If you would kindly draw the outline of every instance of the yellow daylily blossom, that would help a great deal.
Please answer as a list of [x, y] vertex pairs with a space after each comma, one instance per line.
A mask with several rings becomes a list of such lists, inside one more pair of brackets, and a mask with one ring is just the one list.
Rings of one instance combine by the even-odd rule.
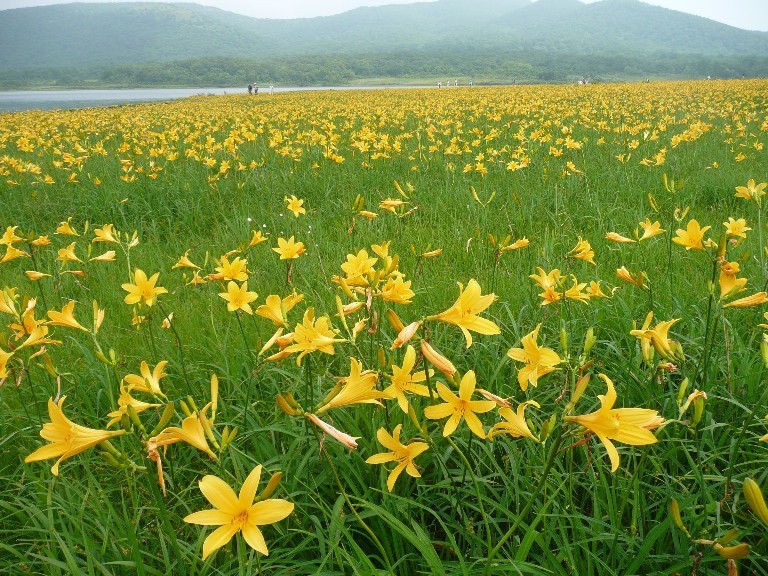
[[736, 192], [735, 196], [749, 200], [754, 200], [759, 204], [761, 201], [762, 196], [766, 195], [766, 188], [768, 187], [768, 183], [764, 182], [759, 184], [756, 184], [754, 179], [750, 179], [747, 184], [747, 186], [740, 186], [736, 187]]
[[421, 476], [414, 462], [415, 458], [430, 448], [427, 443], [419, 441], [412, 442], [406, 445], [400, 441], [400, 435], [402, 428], [402, 424], [398, 424], [390, 435], [385, 428], [380, 428], [377, 432], [377, 439], [381, 445], [390, 451], [376, 454], [366, 459], [366, 464], [384, 464], [390, 462], [397, 462], [396, 466], [390, 471], [387, 481], [387, 490], [391, 493], [397, 480], [404, 469], [412, 477], [417, 478]]
[[592, 264], [595, 264], [594, 259], [594, 252], [590, 244], [587, 240], [583, 240], [581, 236], [578, 237], [577, 245], [567, 254], [574, 258], [583, 260]]
[[57, 260], [63, 263], [72, 262], [83, 262], [75, 255], [76, 243], [77, 242], [73, 242], [66, 247], [58, 249], [58, 255]]
[[667, 231], [660, 227], [660, 222], [658, 221], [651, 223], [649, 218], [644, 221], [639, 223], [640, 227], [643, 228], [643, 234], [639, 239], [640, 241], [645, 240], [664, 233]]
[[686, 229], [677, 229], [677, 237], [673, 238], [672, 241], [677, 244], [686, 248], [686, 250], [705, 250], [702, 242], [705, 232], [711, 228], [710, 226], [701, 227], [697, 220], [693, 219], [688, 222]]
[[341, 265], [342, 270], [346, 275], [344, 279], [348, 286], [368, 286], [368, 276], [373, 270], [374, 266], [379, 259], [375, 257], [370, 257], [367, 251], [363, 249], [356, 254], [348, 254], [346, 258], [346, 262]]
[[59, 466], [62, 461], [105, 441], [124, 434], [125, 430], [109, 431], [88, 428], [74, 423], [65, 416], [62, 409], [66, 396], [64, 396], [56, 403], [51, 397], [48, 402], [48, 411], [51, 422], [44, 424], [39, 435], [51, 443], [36, 450], [25, 458], [26, 463], [54, 458], [58, 458], [50, 471], [57, 477], [59, 470]]
[[2, 264], [15, 259], [23, 257], [29, 257], [29, 254], [9, 244], [6, 247], [6, 252], [0, 260], [0, 264]]
[[262, 466], [258, 465], [249, 474], [237, 496], [225, 481], [213, 475], [206, 475], [199, 483], [200, 491], [215, 508], [192, 513], [184, 518], [184, 522], [206, 526], [219, 526], [204, 540], [202, 554], [203, 560], [230, 541], [238, 532], [242, 533], [244, 539], [249, 546], [263, 555], [268, 555], [268, 549], [259, 526], [273, 524], [287, 518], [294, 511], [294, 504], [285, 500], [268, 498], [271, 493], [269, 489], [255, 502], [262, 470]]
[[172, 266], [172, 269], [183, 268], [187, 268], [199, 270], [200, 266], [196, 265], [189, 259], [188, 255], [190, 251], [188, 249], [181, 258]]
[[619, 243], [635, 243], [636, 240], [623, 236], [615, 232], [609, 232], [604, 235], [607, 240]]
[[376, 372], [369, 370], [362, 371], [362, 365], [355, 357], [350, 357], [350, 373], [348, 377], [341, 378], [339, 382], [341, 386], [336, 388], [336, 393], [332, 392], [333, 396], [319, 407], [315, 412], [321, 414], [330, 409], [360, 403], [372, 403], [380, 405], [379, 399], [385, 396], [382, 391], [375, 389], [378, 377]]
[[152, 454], [157, 448], [180, 442], [184, 442], [205, 453], [214, 460], [217, 460], [217, 456], [211, 451], [206, 438], [205, 430], [201, 421], [205, 417], [205, 413], [211, 405], [210, 403], [198, 414], [193, 414], [185, 418], [182, 422], [181, 427], [168, 427], [147, 441], [147, 445], [148, 453]]
[[303, 206], [304, 200], [297, 198], [294, 194], [289, 197], [287, 195], [284, 199], [285, 205], [286, 203], [286, 208], [292, 212], [297, 219], [300, 214], [306, 214], [306, 210]]
[[533, 331], [521, 339], [522, 348], [510, 348], [506, 354], [513, 359], [526, 365], [518, 371], [518, 381], [523, 391], [526, 391], [529, 385], [536, 387], [539, 378], [558, 369], [555, 367], [563, 361], [555, 351], [549, 348], [538, 346], [537, 341], [541, 323]]
[[738, 262], [726, 262], [722, 264], [718, 280], [720, 289], [720, 299], [734, 295], [744, 290], [747, 282], [747, 278], [737, 278], [740, 271], [740, 266]]
[[8, 367], [8, 363], [13, 356], [13, 352], [7, 352], [0, 348], [0, 383], [9, 376]]
[[438, 320], [458, 326], [464, 334], [468, 349], [472, 343], [472, 337], [469, 330], [486, 335], [495, 335], [500, 334], [500, 328], [493, 322], [477, 315], [487, 309], [497, 298], [495, 294], [481, 295], [481, 286], [472, 278], [468, 283], [466, 289], [459, 283], [460, 294], [458, 299], [449, 309], [435, 316], [429, 316], [426, 320]]
[[642, 329], [638, 330], [631, 330], [630, 335], [649, 342], [660, 355], [669, 360], [675, 359], [676, 353], [678, 347], [676, 341], [670, 340], [668, 334], [670, 327], [680, 320], [679, 318], [661, 322], [651, 329], [650, 324], [653, 317], [653, 312], [650, 312], [647, 317]]
[[[392, 375], [387, 376], [392, 382], [383, 392], [385, 398], [396, 398], [399, 406], [403, 412], [407, 414], [409, 405], [405, 393], [411, 393], [426, 397], [429, 396], [429, 389], [424, 385], [418, 383], [426, 381], [426, 371], [412, 372], [416, 362], [416, 352], [412, 345], [408, 345], [401, 367], [393, 364], [392, 369]], [[429, 376], [434, 375], [434, 370], [429, 369]]]
[[288, 355], [299, 352], [296, 362], [300, 365], [302, 358], [308, 353], [319, 351], [331, 355], [335, 355], [334, 344], [344, 342], [344, 339], [335, 338], [337, 331], [332, 328], [329, 317], [323, 315], [315, 320], [314, 308], [308, 308], [305, 312], [302, 323], [296, 325], [293, 334], [294, 343], [283, 350], [284, 355]]
[[444, 403], [427, 407], [424, 411], [425, 417], [429, 419], [439, 419], [448, 418], [443, 431], [443, 436], [449, 436], [455, 431], [462, 419], [466, 420], [467, 424], [472, 432], [481, 438], [486, 438], [483, 426], [476, 413], [484, 413], [490, 411], [496, 406], [495, 402], [488, 400], [471, 400], [476, 387], [476, 377], [474, 371], [470, 370], [462, 378], [459, 388], [459, 395], [457, 396], [441, 382], [437, 382], [437, 391]]
[[17, 226], [8, 226], [0, 239], [0, 245], [5, 245], [9, 246], [24, 239], [15, 234], [15, 230], [19, 227]]
[[113, 250], [108, 250], [108, 251], [100, 255], [90, 258], [89, 261], [108, 262], [112, 262], [116, 260], [116, 252]]
[[306, 252], [305, 245], [301, 242], [296, 242], [293, 235], [287, 240], [281, 237], [277, 239], [278, 247], [271, 249], [280, 255], [280, 260], [289, 260], [298, 258]]
[[159, 276], [159, 271], [148, 278], [143, 270], [136, 267], [133, 278], [134, 284], [126, 283], [122, 284], [122, 288], [129, 293], [124, 298], [125, 304], [137, 304], [143, 300], [148, 307], [153, 305], [157, 296], [168, 292], [164, 287], [155, 287]]
[[407, 305], [411, 303], [415, 294], [411, 288], [412, 281], [405, 281], [402, 274], [398, 273], [388, 279], [385, 285], [381, 288], [380, 295], [384, 301]]
[[746, 238], [746, 232], [752, 230], [752, 228], [748, 226], [746, 220], [743, 218], [735, 219], [729, 216], [728, 221], [722, 223], [726, 229], [726, 234], [730, 237], [735, 237]]
[[258, 299], [258, 293], [247, 290], [247, 282], [243, 282], [239, 287], [236, 282], [230, 281], [227, 285], [227, 291], [217, 294], [227, 302], [227, 309], [231, 312], [241, 310], [246, 313], [252, 315], [253, 311], [249, 303]]
[[91, 242], [102, 242], [119, 243], [115, 236], [114, 224], [105, 224], [102, 228], [98, 228], [94, 229], [95, 238]]
[[298, 294], [294, 293], [282, 299], [277, 295], [269, 295], [266, 299], [265, 304], [260, 306], [256, 310], [256, 314], [270, 320], [277, 326], [287, 326], [287, 320], [285, 316], [295, 305], [304, 299], [304, 295]]
[[564, 421], [577, 423], [596, 435], [606, 448], [611, 462], [611, 471], [615, 472], [619, 466], [620, 460], [618, 452], [611, 440], [631, 445], [649, 445], [657, 442], [656, 437], [649, 431], [660, 426], [664, 423], [664, 418], [660, 416], [656, 410], [637, 408], [613, 408], [617, 398], [613, 382], [606, 374], [599, 374], [607, 386], [607, 394], [598, 396], [602, 406], [596, 411], [585, 415], [575, 416], [564, 416]]
[[252, 231], [252, 237], [248, 244], [247, 248], [250, 248], [267, 241], [269, 239], [262, 233], [261, 229], [256, 231]]
[[643, 289], [647, 288], [646, 287], [645, 280], [645, 276], [644, 272], [638, 272], [634, 277], [632, 274], [625, 266], [620, 267], [622, 268], [617, 269], [616, 274], [618, 278], [622, 280]]
[[220, 265], [214, 268], [219, 273], [212, 275], [218, 280], [222, 280], [244, 282], [248, 280], [249, 275], [247, 271], [247, 260], [235, 256], [231, 263], [226, 256], [222, 256], [220, 260]]
[[751, 295], [735, 300], [723, 305], [723, 308], [734, 307], [749, 307], [763, 304], [768, 302], [768, 293], [762, 291]]
[[72, 217], [70, 217], [65, 221], [60, 223], [55, 232], [55, 234], [64, 235], [79, 236], [80, 234], [75, 231], [71, 224]]
[[32, 270], [27, 270], [29, 271], [25, 271], [25, 274], [28, 279], [35, 282], [47, 277], [51, 277], [50, 274], [40, 272]]
[[132, 397], [131, 393], [133, 388], [132, 386], [123, 382], [120, 386], [120, 395], [118, 398], [118, 409], [107, 414], [110, 419], [107, 424], [107, 428], [121, 421], [123, 415], [128, 413], [128, 407], [131, 406], [134, 411], [138, 414], [150, 408], [157, 407], [161, 404], [145, 402]]
[[168, 375], [163, 371], [168, 362], [164, 360], [159, 362], [151, 372], [146, 361], [142, 361], [140, 367], [140, 375], [134, 374], [129, 374], [124, 377], [126, 384], [130, 385], [132, 390], [144, 392], [165, 398], [165, 394], [162, 392], [159, 381]]
[[81, 325], [74, 317], [74, 311], [75, 301], [71, 301], [63, 307], [61, 311], [50, 310], [46, 313], [50, 319], [49, 325], [67, 327], [87, 331], [89, 330]]
[[540, 405], [534, 401], [527, 401], [518, 405], [517, 412], [508, 407], [503, 407], [499, 409], [499, 415], [505, 420], [494, 425], [488, 432], [488, 439], [493, 439], [493, 437], [499, 434], [508, 434], [515, 438], [522, 437], [526, 437], [538, 442], [538, 438], [531, 431], [525, 419], [525, 410], [528, 404], [540, 409]]

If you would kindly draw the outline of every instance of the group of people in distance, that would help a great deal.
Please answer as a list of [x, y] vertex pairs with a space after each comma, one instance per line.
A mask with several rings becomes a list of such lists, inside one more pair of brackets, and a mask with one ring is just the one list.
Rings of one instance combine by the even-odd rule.
[[[259, 88], [255, 83], [249, 83], [247, 87], [248, 93], [251, 94], [258, 94]], [[274, 86], [273, 85], [269, 85], [269, 95], [273, 94], [274, 90]]]

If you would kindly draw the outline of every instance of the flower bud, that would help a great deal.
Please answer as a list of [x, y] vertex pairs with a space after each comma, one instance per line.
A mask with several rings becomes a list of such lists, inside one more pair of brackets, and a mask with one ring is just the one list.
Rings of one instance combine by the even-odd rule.
[[423, 356], [434, 366], [451, 380], [456, 373], [456, 368], [449, 360], [440, 354], [424, 340], [422, 340], [420, 349]]
[[760, 488], [756, 482], [750, 478], [746, 478], [743, 483], [742, 490], [747, 503], [752, 511], [758, 518], [762, 522], [768, 526], [768, 508], [767, 506]]

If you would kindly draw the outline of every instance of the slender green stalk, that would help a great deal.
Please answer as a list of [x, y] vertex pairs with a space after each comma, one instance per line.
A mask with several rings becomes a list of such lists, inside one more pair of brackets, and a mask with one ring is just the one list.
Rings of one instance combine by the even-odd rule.
[[348, 507], [358, 522], [368, 534], [379, 550], [390, 574], [394, 574], [391, 562], [385, 548], [379, 539], [370, 527], [364, 521], [355, 508], [345, 490], [331, 457], [323, 447], [319, 434], [315, 426], [311, 426], [316, 440], [330, 467], [338, 487]]
[[463, 463], [466, 471], [470, 474], [480, 510], [482, 516], [486, 534], [487, 545], [488, 553], [490, 554], [492, 543], [490, 526], [488, 522], [488, 518], [484, 508], [482, 495], [480, 492], [480, 485], [473, 471], [469, 461], [463, 452], [449, 436], [445, 437], [445, 438], [459, 456]]
[[187, 371], [186, 365], [186, 361], [183, 348], [180, 337], [173, 323], [159, 301], [158, 300], [157, 304], [165, 319], [168, 319], [169, 325], [175, 339], [179, 353], [179, 359], [188, 394], [192, 395], [193, 390], [191, 384]]
[[561, 425], [557, 432], [546, 461], [539, 481], [530, 497], [523, 511], [518, 514], [516, 520], [506, 533], [501, 538], [493, 549], [490, 550], [486, 562], [484, 572], [484, 576], [488, 576], [491, 572], [492, 564], [493, 560], [500, 550], [513, 535], [521, 523], [527, 516], [535, 504], [538, 496], [546, 483], [550, 471], [563, 440], [563, 429]]

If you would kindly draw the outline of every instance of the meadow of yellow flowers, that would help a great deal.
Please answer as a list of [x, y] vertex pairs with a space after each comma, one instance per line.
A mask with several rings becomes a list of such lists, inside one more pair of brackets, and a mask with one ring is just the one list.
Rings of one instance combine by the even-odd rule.
[[768, 81], [748, 80], [614, 85], [339, 91], [192, 98], [170, 103], [0, 115], [0, 471], [3, 481], [0, 565], [8, 574], [705, 574], [767, 574], [768, 350], [768, 249], [763, 206], [768, 186]]

